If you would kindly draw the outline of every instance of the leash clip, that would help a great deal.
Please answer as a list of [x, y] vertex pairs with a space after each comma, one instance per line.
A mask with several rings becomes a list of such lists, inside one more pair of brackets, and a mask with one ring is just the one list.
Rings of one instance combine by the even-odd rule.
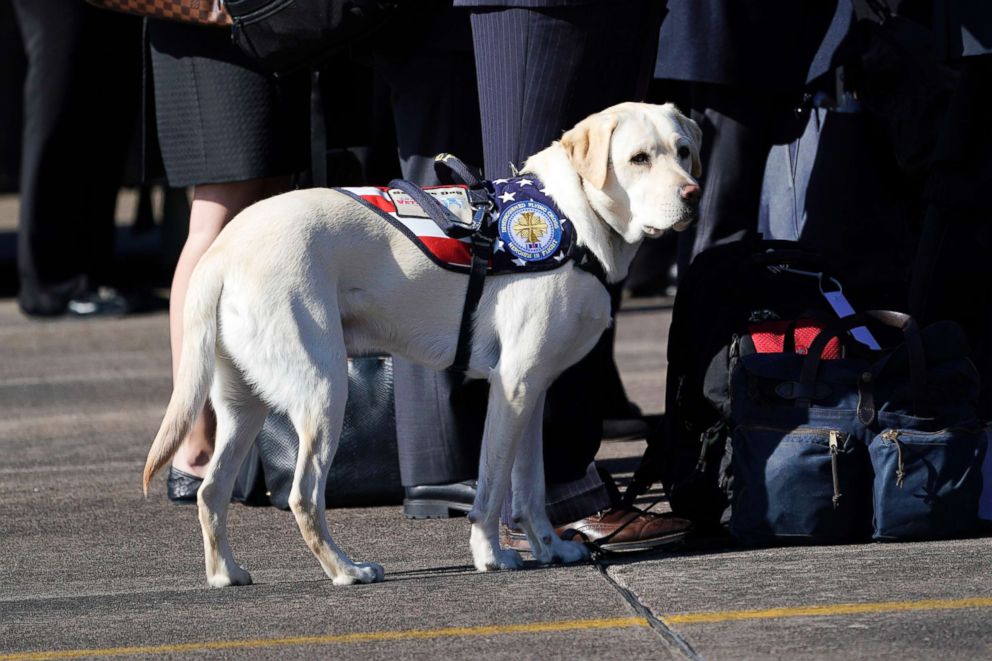
[[473, 205], [473, 224], [477, 231], [486, 225], [494, 208], [494, 204], [491, 200], [487, 200], [484, 204]]

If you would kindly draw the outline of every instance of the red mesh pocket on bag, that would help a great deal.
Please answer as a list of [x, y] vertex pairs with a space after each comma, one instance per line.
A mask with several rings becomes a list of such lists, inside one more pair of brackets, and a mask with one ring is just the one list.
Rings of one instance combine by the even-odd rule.
[[[786, 337], [788, 332], [793, 328], [793, 336], [795, 353], [805, 355], [816, 338], [824, 328], [823, 324], [817, 321], [808, 319], [800, 319], [795, 321], [785, 320], [768, 321], [750, 325], [749, 332], [757, 353], [781, 353], [785, 351]], [[827, 360], [838, 359], [842, 357], [841, 344], [838, 338], [832, 338], [825, 346], [821, 354], [821, 358]]]

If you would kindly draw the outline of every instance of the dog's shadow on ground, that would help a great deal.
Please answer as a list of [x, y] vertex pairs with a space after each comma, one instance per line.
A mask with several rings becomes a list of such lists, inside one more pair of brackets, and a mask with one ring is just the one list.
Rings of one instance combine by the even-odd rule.
[[[453, 565], [455, 566], [434, 567], [386, 572], [385, 582], [396, 581], [406, 581], [443, 576], [468, 575], [482, 574], [472, 565]], [[569, 565], [561, 563], [555, 563], [548, 565], [543, 565], [532, 559], [524, 561], [524, 565], [514, 572], [525, 572], [556, 567], [578, 566], [589, 563], [580, 562]]]

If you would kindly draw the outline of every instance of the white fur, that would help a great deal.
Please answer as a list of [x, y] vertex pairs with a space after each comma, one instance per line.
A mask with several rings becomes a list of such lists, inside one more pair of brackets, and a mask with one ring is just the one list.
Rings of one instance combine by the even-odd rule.
[[[216, 447], [198, 496], [208, 582], [213, 586], [249, 584], [252, 578], [234, 559], [226, 536], [226, 510], [237, 472], [269, 409], [287, 412], [301, 440], [290, 504], [306, 543], [336, 585], [383, 580], [381, 565], [353, 563], [331, 540], [324, 513], [324, 486], [341, 430], [347, 390], [346, 356], [380, 352], [396, 354], [437, 370], [453, 362], [467, 277], [435, 267], [401, 232], [348, 197], [326, 188], [291, 192], [253, 205], [235, 218], [202, 259], [192, 277], [185, 314], [183, 351], [175, 390], [145, 467], [144, 484], [172, 457], [205, 402], [208, 388], [217, 417]], [[488, 278], [476, 318], [469, 375], [491, 384], [470, 540], [474, 563], [479, 571], [520, 568], [520, 555], [498, 545], [498, 514], [512, 483], [512, 511], [540, 563], [587, 558], [585, 547], [558, 539], [545, 513], [540, 423], [545, 391], [558, 375], [587, 353], [610, 323], [610, 297], [593, 276], [570, 263], [554, 271]], [[523, 171], [536, 174], [574, 225], [578, 240], [599, 258], [611, 283], [624, 278], [639, 241], [692, 217], [679, 196], [679, 186], [693, 182], [688, 164], [675, 156], [676, 145], [688, 140], [698, 154], [698, 142], [674, 107], [622, 103], [584, 121], [611, 124], [586, 142], [609, 160], [603, 188], [592, 186], [568, 149], [558, 142], [529, 159]], [[647, 166], [628, 162], [634, 150], [649, 150], [653, 161]], [[562, 138], [570, 145], [584, 136], [582, 123]]]

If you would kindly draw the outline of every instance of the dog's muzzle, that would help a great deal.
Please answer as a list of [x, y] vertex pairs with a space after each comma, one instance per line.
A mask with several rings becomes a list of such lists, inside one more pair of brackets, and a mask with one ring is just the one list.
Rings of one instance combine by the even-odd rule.
[[697, 220], [697, 213], [693, 213], [685, 218], [681, 219], [672, 225], [672, 229], [677, 232], [683, 231], [689, 227], [694, 222]]

